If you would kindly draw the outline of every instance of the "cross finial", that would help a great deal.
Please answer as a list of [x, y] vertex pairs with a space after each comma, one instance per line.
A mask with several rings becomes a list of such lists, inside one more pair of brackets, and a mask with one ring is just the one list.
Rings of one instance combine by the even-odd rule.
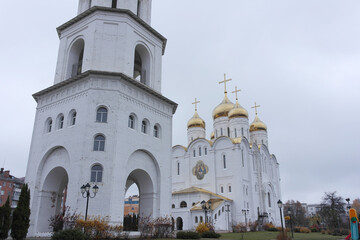
[[196, 100], [198, 99], [196, 98], [195, 97], [195, 102], [191, 103], [195, 105], [195, 111], [197, 111], [197, 104], [201, 102]]
[[261, 106], [260, 105], [256, 105], [256, 101], [255, 104], [252, 108], [256, 109], [255, 110], [256, 116], [257, 114], [257, 108]]
[[241, 89], [237, 89], [237, 86], [235, 86], [235, 91], [231, 92], [236, 94], [236, 100], [238, 100], [238, 94], [237, 93], [241, 91]]
[[226, 79], [226, 74], [224, 74], [224, 81], [219, 82], [219, 84], [224, 83], [224, 92], [226, 95], [227, 91], [226, 86], [226, 82], [228, 82], [232, 80], [233, 79]]

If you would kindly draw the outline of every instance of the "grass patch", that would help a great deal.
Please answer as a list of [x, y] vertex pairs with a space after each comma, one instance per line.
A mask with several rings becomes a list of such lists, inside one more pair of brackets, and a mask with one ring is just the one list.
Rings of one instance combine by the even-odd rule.
[[[221, 239], [233, 239], [242, 240], [240, 239], [249, 240], [275, 240], [277, 235], [280, 233], [278, 232], [268, 232], [264, 231], [262, 232], [248, 232], [243, 234], [241, 233], [227, 233], [221, 234], [220, 240]], [[343, 239], [346, 237], [327, 235], [329, 234], [323, 234], [316, 232], [312, 233], [294, 233], [294, 240], [300, 240], [304, 239], [309, 240], [318, 240], [339, 239]]]

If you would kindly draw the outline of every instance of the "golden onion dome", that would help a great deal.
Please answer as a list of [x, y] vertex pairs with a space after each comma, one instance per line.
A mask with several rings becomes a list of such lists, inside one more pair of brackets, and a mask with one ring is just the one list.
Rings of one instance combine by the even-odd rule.
[[235, 118], [242, 117], [248, 118], [248, 114], [247, 110], [242, 107], [237, 100], [235, 106], [231, 109], [228, 115], [229, 119]]
[[234, 105], [228, 98], [226, 93], [225, 96], [223, 100], [213, 111], [212, 115], [214, 120], [219, 117], [227, 117], [229, 112], [234, 106]]
[[196, 127], [200, 127], [205, 129], [205, 121], [199, 117], [198, 113], [197, 112], [196, 110], [192, 118], [188, 121], [187, 126], [188, 130], [190, 128]]
[[257, 114], [253, 122], [251, 123], [250, 128], [250, 132], [262, 130], [267, 131], [267, 127], [265, 123], [263, 123], [259, 118]]
[[215, 134], [214, 131], [212, 131], [210, 137], [211, 140], [215, 138]]

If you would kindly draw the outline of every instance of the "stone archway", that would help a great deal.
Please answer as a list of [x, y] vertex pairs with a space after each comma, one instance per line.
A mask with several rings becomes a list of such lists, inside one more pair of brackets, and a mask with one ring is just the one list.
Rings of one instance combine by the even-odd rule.
[[55, 167], [48, 173], [43, 183], [42, 189], [39, 192], [39, 211], [37, 221], [37, 232], [53, 232], [49, 225], [49, 218], [59, 213], [60, 212], [65, 200], [64, 195], [64, 191], [67, 186], [68, 182], [68, 175], [66, 170], [62, 167]]
[[143, 170], [139, 169], [135, 169], [137, 170], [132, 171], [129, 175], [126, 182], [126, 189], [128, 189], [132, 184], [136, 184], [139, 190], [139, 216], [152, 216], [154, 211], [154, 186], [151, 178], [147, 172]]

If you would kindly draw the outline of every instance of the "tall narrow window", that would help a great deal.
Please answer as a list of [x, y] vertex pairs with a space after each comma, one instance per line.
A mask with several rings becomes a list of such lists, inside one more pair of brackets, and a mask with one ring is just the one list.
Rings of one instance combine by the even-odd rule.
[[226, 157], [227, 156], [223, 155], [223, 168], [226, 169]]
[[117, 0], [112, 0], [112, 8], [117, 8]]
[[201, 156], [201, 147], [199, 147], [199, 156]]
[[128, 127], [134, 129], [135, 127], [135, 122], [134, 124], [135, 121], [134, 116], [130, 115], [128, 119]]
[[94, 142], [94, 146], [93, 150], [96, 151], [104, 151], [105, 141], [105, 137], [102, 135], [97, 135], [96, 137], [95, 135]]
[[97, 164], [98, 165], [94, 165], [91, 169], [91, 180], [89, 181], [94, 182], [102, 182], [102, 176], [103, 170], [102, 166]]
[[63, 128], [64, 120], [64, 116], [61, 116], [59, 119], [59, 127], [58, 125], [59, 129], [61, 129]]
[[222, 194], [223, 192], [224, 194], [224, 189], [222, 185], [220, 189]]
[[227, 136], [230, 137], [230, 128], [228, 126], [227, 131]]
[[207, 155], [207, 148], [205, 146], [204, 150], [204, 154]]
[[50, 120], [52, 119], [48, 120], [47, 127], [47, 132], [51, 132], [52, 128], [52, 120]]
[[228, 186], [228, 191], [231, 192], [232, 192], [231, 185]]
[[223, 136], [223, 129], [221, 127], [220, 131], [220, 135]]
[[270, 192], [268, 192], [268, 206], [271, 207], [271, 199]]
[[138, 0], [137, 3], [137, 16], [140, 17], [141, 9], [141, 5], [140, 0]]
[[199, 217], [195, 216], [195, 223], [198, 223], [198, 218]]
[[71, 116], [71, 125], [75, 125], [76, 121], [76, 119], [77, 113], [75, 112], [73, 112]]
[[84, 52], [85, 43], [83, 39], [77, 39], [72, 45], [69, 53], [66, 74], [66, 78], [70, 78], [80, 74], [82, 73], [82, 69]]
[[203, 220], [203, 216], [200, 216], [200, 221], [202, 224]]
[[242, 127], [241, 130], [242, 136], [244, 136], [244, 129]]
[[193, 153], [193, 157], [196, 157], [196, 150], [194, 148]]
[[146, 121], [142, 121], [142, 125], [141, 130], [144, 134], [145, 133], [147, 132], [147, 125]]
[[149, 85], [150, 83], [150, 75], [151, 77], [150, 71], [151, 67], [150, 66], [150, 54], [148, 50], [144, 45], [138, 44], [135, 48], [134, 58], [134, 62], [133, 77], [134, 79], [139, 81], [144, 84]]
[[244, 153], [242, 148], [241, 153], [242, 163], [242, 167], [244, 167]]
[[159, 131], [160, 131], [158, 126], [156, 124], [154, 127], [154, 133], [153, 131], [154, 135], [153, 133], [154, 137], [159, 138], [159, 133], [160, 135]]
[[107, 122], [107, 117], [108, 111], [105, 107], [101, 107], [99, 108], [98, 108], [96, 117], [96, 121], [99, 122], [103, 122], [103, 123]]
[[235, 138], [237, 138], [237, 131], [235, 127], [234, 131], [235, 135]]
[[180, 163], [178, 161], [177, 166], [177, 175], [180, 175]]

